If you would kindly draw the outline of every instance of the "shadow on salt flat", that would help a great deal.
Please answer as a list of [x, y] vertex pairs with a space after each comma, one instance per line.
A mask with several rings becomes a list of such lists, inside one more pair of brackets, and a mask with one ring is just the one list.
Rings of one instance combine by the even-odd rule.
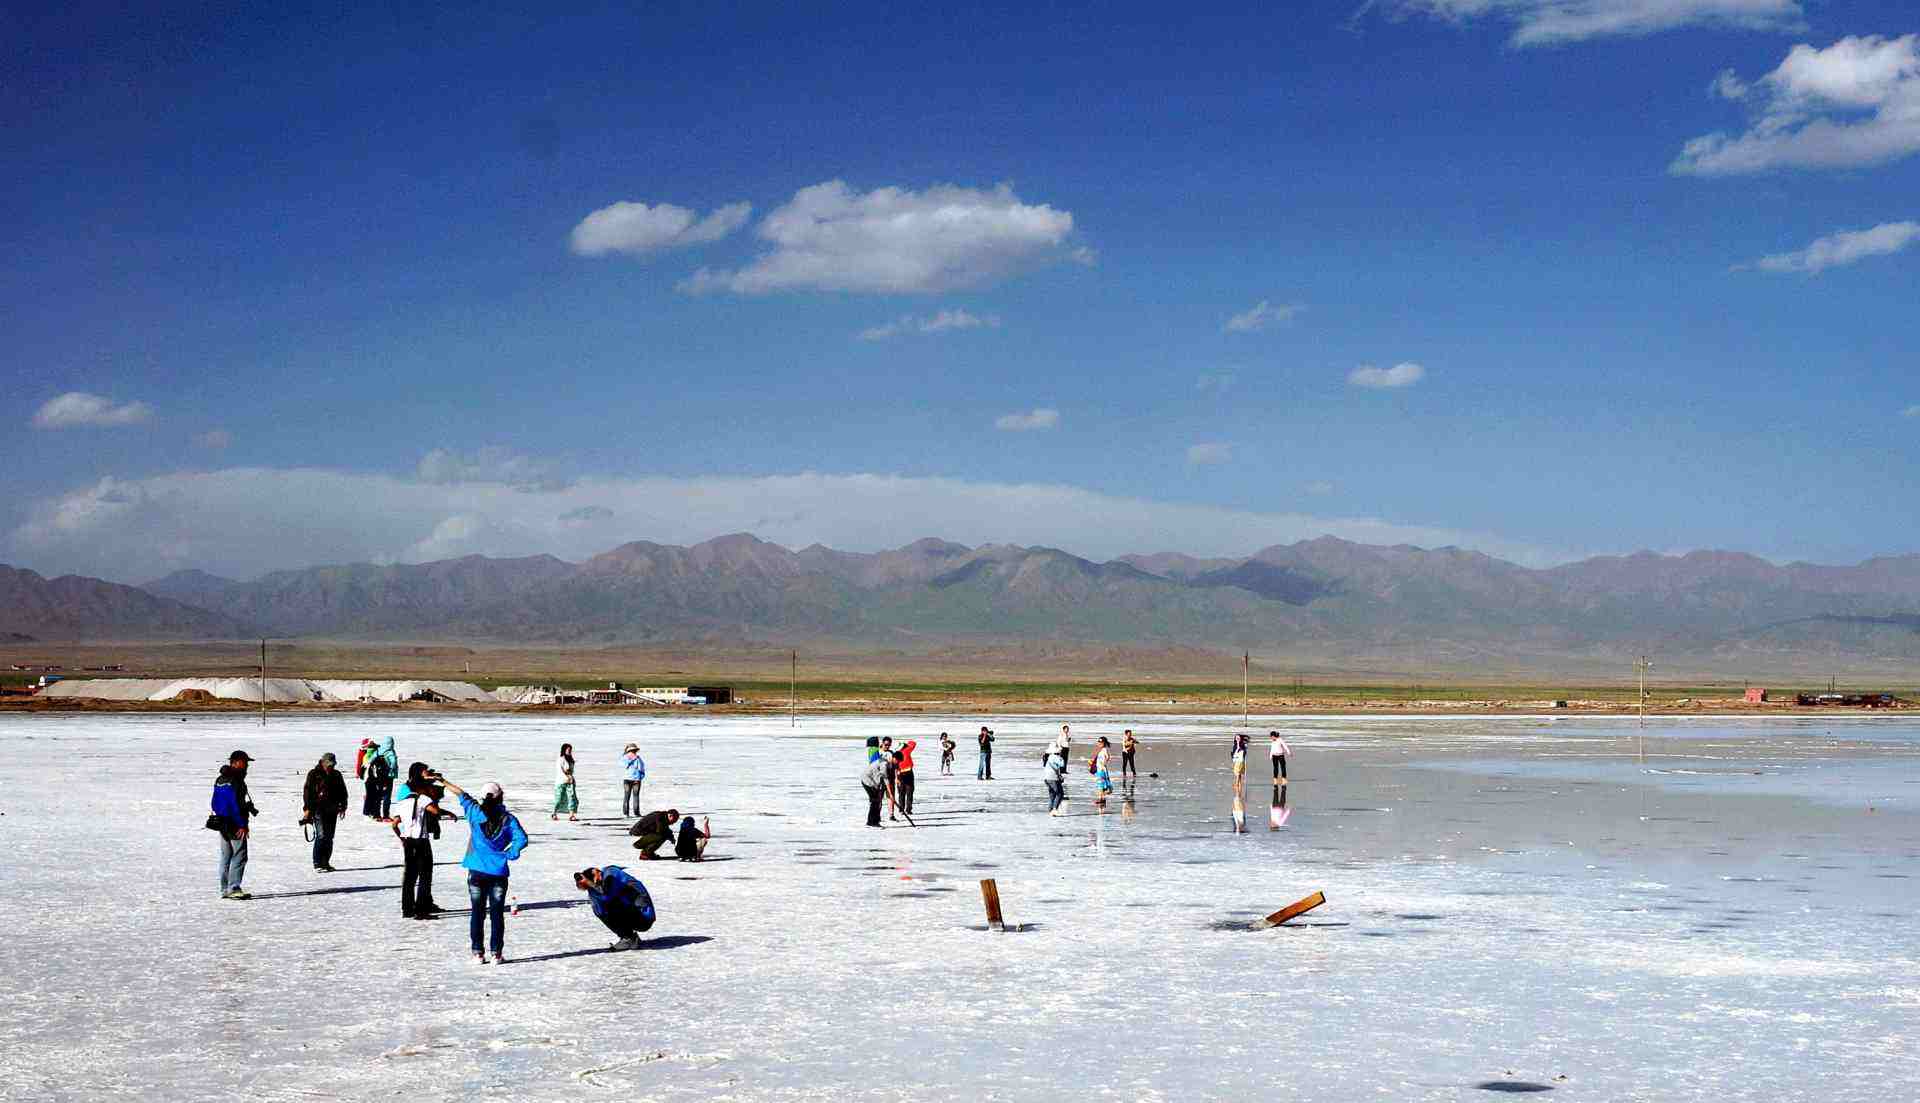
[[523, 958], [512, 958], [503, 964], [510, 965], [522, 965], [588, 956], [641, 951], [672, 949], [713, 941], [713, 936], [666, 936], [642, 941], [635, 951], [618, 951], [610, 947], [595, 947]]

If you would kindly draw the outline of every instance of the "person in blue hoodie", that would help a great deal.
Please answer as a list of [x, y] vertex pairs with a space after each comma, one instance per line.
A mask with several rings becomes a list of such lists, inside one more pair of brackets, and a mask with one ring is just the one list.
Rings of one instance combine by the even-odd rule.
[[258, 814], [248, 795], [246, 775], [251, 759], [244, 750], [235, 750], [220, 770], [213, 786], [208, 826], [216, 829], [220, 835], [219, 858], [220, 894], [223, 899], [244, 900], [252, 898], [241, 886], [247, 862], [250, 817]]
[[464, 812], [471, 836], [462, 864], [468, 871], [469, 896], [471, 905], [470, 942], [476, 965], [488, 961], [482, 941], [485, 920], [491, 920], [490, 946], [493, 964], [503, 964], [505, 906], [509, 881], [509, 863], [520, 856], [529, 840], [518, 819], [505, 809], [503, 791], [497, 782], [487, 784], [482, 801], [476, 801], [456, 784], [435, 773], [427, 778], [457, 796]]
[[593, 912], [619, 939], [612, 949], [629, 950], [639, 947], [640, 934], [651, 929], [657, 917], [650, 895], [642, 883], [617, 865], [598, 868], [590, 867], [575, 874], [576, 886], [587, 893]]

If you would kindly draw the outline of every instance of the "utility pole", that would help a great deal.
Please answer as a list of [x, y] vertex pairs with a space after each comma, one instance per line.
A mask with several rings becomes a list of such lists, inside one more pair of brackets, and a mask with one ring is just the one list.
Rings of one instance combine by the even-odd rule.
[[1249, 725], [1250, 702], [1249, 697], [1250, 662], [1250, 651], [1243, 651], [1243, 730]]
[[797, 649], [792, 649], [790, 653], [790, 727], [797, 727]]
[[1644, 724], [1647, 695], [1646, 684], [1646, 675], [1653, 665], [1643, 652], [1634, 662], [1639, 678], [1639, 761], [1644, 765]]
[[263, 730], [267, 725], [267, 641], [263, 638], [261, 642], [260, 660], [261, 681], [260, 685], [261, 723]]

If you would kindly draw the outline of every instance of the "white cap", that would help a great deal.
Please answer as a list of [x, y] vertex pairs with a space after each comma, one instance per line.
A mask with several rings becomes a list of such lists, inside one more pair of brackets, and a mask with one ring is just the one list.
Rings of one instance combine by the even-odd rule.
[[489, 782], [486, 786], [483, 792], [483, 797], [504, 799], [504, 794], [502, 789], [498, 782]]

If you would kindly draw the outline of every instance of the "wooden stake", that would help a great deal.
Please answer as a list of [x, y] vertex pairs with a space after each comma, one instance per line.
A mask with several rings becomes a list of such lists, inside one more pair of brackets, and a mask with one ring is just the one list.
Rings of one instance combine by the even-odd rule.
[[994, 932], [1003, 933], [1005, 928], [996, 881], [992, 879], [982, 879], [980, 883], [989, 929]]
[[1326, 903], [1324, 893], [1317, 891], [1312, 894], [1250, 925], [1250, 929], [1262, 930], [1283, 924]]

